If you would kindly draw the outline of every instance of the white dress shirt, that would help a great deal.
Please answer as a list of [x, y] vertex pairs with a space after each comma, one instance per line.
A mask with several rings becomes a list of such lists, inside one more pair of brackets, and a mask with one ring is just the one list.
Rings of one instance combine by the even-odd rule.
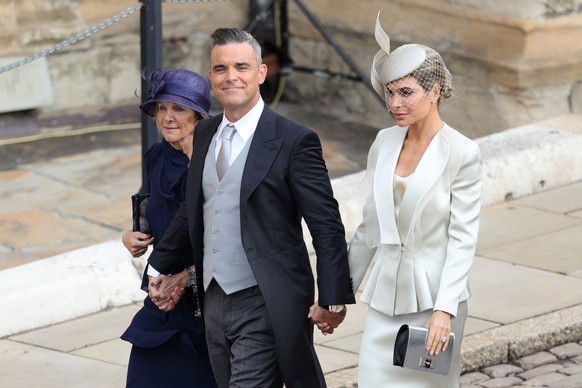
[[261, 115], [264, 108], [264, 101], [260, 98], [256, 105], [240, 119], [237, 122], [231, 123], [223, 113], [223, 119], [215, 135], [214, 143], [215, 151], [215, 156], [218, 157], [219, 151], [222, 144], [222, 133], [224, 129], [228, 124], [232, 124], [236, 129], [231, 142], [231, 151], [230, 155], [229, 166], [233, 163], [254, 133]]

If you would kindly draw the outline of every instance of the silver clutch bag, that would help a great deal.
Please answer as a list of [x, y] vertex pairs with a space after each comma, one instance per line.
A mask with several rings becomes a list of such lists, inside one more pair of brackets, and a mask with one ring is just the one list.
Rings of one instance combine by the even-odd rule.
[[395, 343], [393, 362], [394, 365], [414, 370], [443, 375], [448, 375], [451, 363], [455, 337], [454, 333], [450, 333], [449, 343], [446, 351], [442, 351], [437, 355], [429, 355], [426, 349], [426, 339], [428, 332], [427, 328], [402, 325], [398, 332]]

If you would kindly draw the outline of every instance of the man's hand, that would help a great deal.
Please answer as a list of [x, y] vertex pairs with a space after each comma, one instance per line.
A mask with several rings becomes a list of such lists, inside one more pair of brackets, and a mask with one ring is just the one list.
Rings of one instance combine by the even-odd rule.
[[183, 271], [179, 273], [171, 276], [164, 275], [160, 275], [156, 277], [149, 277], [148, 290], [148, 294], [155, 305], [162, 311], [170, 311], [175, 307], [185, 291], [185, 287], [187, 287], [188, 276], [186, 272]]
[[342, 323], [346, 315], [347, 309], [345, 305], [342, 311], [337, 313], [333, 313], [329, 311], [325, 308], [320, 306], [317, 303], [311, 306], [308, 316], [313, 324], [317, 325], [317, 326], [324, 336], [328, 334], [332, 334], [337, 327]]

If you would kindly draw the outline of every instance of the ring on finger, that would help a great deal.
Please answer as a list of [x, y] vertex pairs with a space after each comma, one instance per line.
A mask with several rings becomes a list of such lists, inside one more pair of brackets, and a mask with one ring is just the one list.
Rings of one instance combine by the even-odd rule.
[[442, 336], [441, 338], [441, 342], [444, 343], [446, 343], [447, 339], [447, 336]]

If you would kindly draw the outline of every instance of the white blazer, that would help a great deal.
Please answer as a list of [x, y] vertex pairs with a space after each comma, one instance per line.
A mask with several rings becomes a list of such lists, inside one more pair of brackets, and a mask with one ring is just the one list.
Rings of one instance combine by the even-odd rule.
[[358, 289], [373, 258], [375, 260], [360, 300], [377, 310], [391, 316], [418, 312], [430, 309], [446, 311], [456, 317], [458, 304], [471, 296], [467, 280], [476, 249], [481, 201], [482, 172], [480, 151], [477, 144], [445, 124], [428, 146], [408, 184], [396, 219], [394, 207], [393, 178], [397, 162], [407, 131], [409, 127], [394, 127], [380, 130], [370, 150], [363, 188], [366, 194], [363, 210], [363, 221], [356, 231], [349, 249], [349, 263], [354, 289]]

